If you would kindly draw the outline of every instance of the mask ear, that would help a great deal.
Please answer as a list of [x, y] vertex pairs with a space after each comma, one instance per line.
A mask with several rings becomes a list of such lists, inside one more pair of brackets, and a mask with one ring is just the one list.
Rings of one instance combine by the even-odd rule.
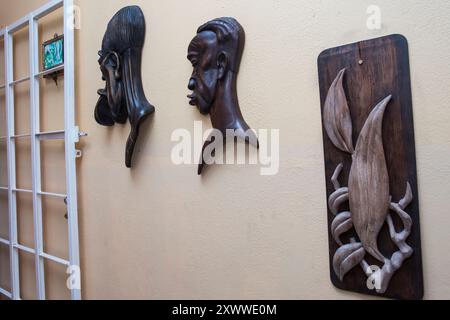
[[226, 53], [222, 51], [223, 52], [220, 52], [217, 59], [218, 73], [218, 79], [221, 80], [225, 76], [228, 66], [228, 58]]
[[113, 52], [115, 51], [111, 52], [111, 56], [113, 61], [114, 61], [114, 76], [116, 80], [120, 80], [121, 78], [121, 71], [120, 73], [121, 68], [121, 64], [119, 55], [115, 52]]

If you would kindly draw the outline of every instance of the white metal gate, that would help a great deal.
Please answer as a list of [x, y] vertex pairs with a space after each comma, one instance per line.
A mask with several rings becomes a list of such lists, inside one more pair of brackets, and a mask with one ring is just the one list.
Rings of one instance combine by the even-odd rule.
[[[5, 90], [6, 101], [7, 135], [0, 138], [6, 141], [7, 149], [8, 186], [0, 186], [0, 192], [8, 192], [9, 214], [9, 239], [0, 239], [0, 246], [8, 246], [10, 254], [10, 268], [11, 288], [10, 292], [0, 287], [0, 294], [11, 299], [21, 299], [19, 268], [19, 252], [23, 251], [34, 255], [35, 259], [36, 286], [38, 299], [46, 299], [44, 263], [46, 259], [57, 263], [66, 266], [74, 281], [74, 286], [70, 287], [72, 299], [76, 300], [81, 299], [81, 288], [77, 285], [80, 275], [77, 205], [77, 188], [75, 163], [77, 154], [75, 143], [79, 141], [80, 134], [74, 118], [74, 29], [73, 0], [53, 0], [4, 29], [0, 30], [0, 38], [4, 38], [5, 50], [5, 56], [6, 84], [0, 84], [0, 90]], [[67, 200], [67, 205], [69, 256], [69, 261], [51, 255], [44, 252], [43, 240], [42, 197], [55, 197]], [[64, 65], [47, 71], [40, 71], [39, 54], [40, 47], [39, 40], [38, 23], [41, 18], [62, 7], [64, 8]], [[64, 124], [60, 124], [63, 129], [59, 131], [41, 132], [40, 127], [40, 89], [39, 82], [42, 77], [60, 70], [64, 70]], [[65, 140], [65, 160], [66, 194], [60, 194], [49, 192], [41, 189], [41, 164], [40, 143], [44, 140]], [[33, 204], [34, 248], [30, 248], [18, 243], [17, 210], [17, 196], [20, 193], [32, 194]], [[15, 130], [14, 107], [14, 87], [23, 82], [29, 82], [30, 90], [30, 134], [22, 135], [16, 135]], [[32, 190], [18, 189], [16, 183], [16, 140], [20, 138], [29, 138], [31, 146], [32, 174]], [[27, 26], [29, 30], [29, 76], [19, 79], [14, 79], [13, 42], [13, 34]]]

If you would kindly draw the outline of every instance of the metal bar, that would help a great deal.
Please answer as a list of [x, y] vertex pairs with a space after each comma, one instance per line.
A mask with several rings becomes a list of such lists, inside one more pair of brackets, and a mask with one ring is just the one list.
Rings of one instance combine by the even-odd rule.
[[[54, 72], [60, 71], [65, 69], [65, 65], [63, 65], [43, 71], [39, 72], [38, 70], [36, 73], [34, 73], [35, 78], [37, 78], [45, 76], [49, 74], [56, 73]], [[66, 41], [65, 39], [64, 42]], [[66, 35], [65, 36], [66, 38]]]
[[[67, 202], [68, 218], [69, 258], [71, 267], [80, 270], [79, 244], [78, 221], [77, 194], [76, 159], [75, 139], [77, 139], [78, 131], [75, 125], [75, 87], [74, 76], [75, 72], [74, 59], [75, 54], [74, 49], [74, 43], [73, 0], [64, 0], [64, 33], [65, 37], [64, 44], [65, 65], [64, 82], [64, 86], [65, 142], [66, 172], [66, 182]], [[71, 288], [71, 296], [73, 300], [81, 300], [81, 288]], [[78, 274], [79, 282], [80, 280], [80, 274]]]
[[0, 294], [5, 296], [6, 297], [10, 299], [12, 299], [12, 294], [6, 290], [1, 288], [0, 289]]
[[26, 15], [7, 27], [7, 33], [10, 35], [24, 28], [28, 25], [29, 19], [29, 15]]
[[0, 244], [2, 244], [8, 246], [10, 245], [10, 241], [2, 238], [0, 238]]
[[13, 188], [12, 191], [18, 193], [32, 193], [32, 190], [22, 189]]
[[32, 134], [21, 134], [19, 135], [11, 135], [11, 139], [27, 138], [32, 136], [30, 135]]
[[63, 198], [63, 199], [67, 198], [67, 195], [66, 194], [62, 194], [46, 192], [38, 192], [39, 195], [44, 196], [59, 198]]
[[50, 260], [59, 264], [64, 265], [68, 267], [70, 266], [70, 262], [64, 259], [51, 255], [44, 253], [42, 253], [41, 256], [43, 258]]
[[[12, 87], [8, 87], [6, 90], [6, 107], [7, 129], [7, 145], [8, 177], [9, 191], [8, 189], [9, 209], [9, 228], [10, 250], [11, 299], [16, 300], [20, 300], [20, 284], [19, 261], [19, 256], [18, 251], [14, 246], [17, 242], [17, 210], [16, 193], [14, 193], [12, 189], [16, 187], [15, 147], [15, 141], [9, 138], [14, 134], [14, 92]], [[5, 58], [6, 80], [7, 83], [13, 79], [13, 67], [14, 63], [13, 56], [13, 38], [8, 27], [5, 34]]]
[[5, 85], [0, 85], [0, 90], [3, 89], [7, 88], [6, 87]]
[[[0, 289], [0, 295], [6, 296], [7, 298], [11, 299], [12, 297], [11, 293], [1, 288]], [[0, 244], [2, 244], [8, 247], [10, 247], [10, 241], [2, 238], [0, 238]], [[5, 33], [5, 29], [1, 29], [0, 32], [0, 37], [3, 38]], [[5, 187], [0, 187], [0, 190], [3, 191], [9, 191], [9, 188]], [[6, 88], [3, 84], [2, 86], [1, 84], [0, 89], [2, 89]], [[6, 57], [4, 62], [5, 64], [5, 69], [6, 67]], [[3, 140], [6, 140], [7, 137], [3, 137], [6, 138]]]
[[26, 246], [24, 246], [19, 244], [15, 244], [14, 247], [17, 249], [28, 253], [31, 254], [35, 255], [36, 253], [37, 252], [33, 249]]
[[32, 12], [31, 15], [33, 19], [37, 20], [62, 7], [64, 4], [63, 0], [53, 0], [48, 2], [44, 5]]
[[28, 76], [24, 77], [20, 79], [13, 81], [10, 83], [9, 82], [9, 86], [15, 86], [19, 84], [30, 80], [30, 78], [31, 77]]
[[60, 131], [43, 132], [37, 133], [36, 136], [41, 140], [64, 140], [65, 136], [65, 130], [58, 130]]
[[[31, 140], [32, 168], [32, 180], [34, 235], [35, 251], [35, 260], [36, 282], [37, 296], [39, 300], [45, 300], [45, 286], [44, 259], [40, 256], [43, 252], [43, 237], [42, 214], [42, 203], [41, 198], [37, 191], [41, 189], [41, 167], [40, 144], [37, 134], [40, 130], [40, 105], [39, 78], [34, 78], [30, 83], [30, 116], [31, 132], [33, 136]], [[39, 27], [38, 22], [32, 14], [29, 23], [29, 56], [30, 74], [36, 74], [39, 70]]]

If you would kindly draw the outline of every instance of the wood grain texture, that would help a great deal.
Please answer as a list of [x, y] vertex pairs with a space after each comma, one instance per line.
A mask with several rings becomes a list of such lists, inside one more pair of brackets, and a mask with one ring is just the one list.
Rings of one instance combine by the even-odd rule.
[[[347, 244], [355, 234], [350, 230], [349, 214], [342, 215], [342, 221], [333, 222], [336, 213], [328, 209], [330, 256], [330, 273], [333, 284], [340, 289], [367, 294], [399, 299], [421, 299], [423, 295], [423, 281], [419, 213], [414, 134], [408, 47], [407, 40], [398, 34], [385, 37], [370, 40], [326, 50], [319, 55], [318, 62], [322, 112], [324, 114], [328, 92], [340, 70], [346, 69], [343, 86], [352, 120], [352, 140], [357, 141], [369, 116], [377, 104], [388, 96], [393, 95], [389, 105], [385, 110], [382, 131], [382, 138], [389, 181], [389, 189], [392, 199], [391, 210], [398, 214], [389, 215], [388, 219], [397, 230], [402, 230], [404, 223], [402, 219], [402, 199], [405, 195], [405, 185], [409, 182], [407, 193], [413, 195], [411, 202], [406, 210], [412, 221], [411, 232], [406, 242], [414, 249], [412, 256], [403, 261], [403, 265], [393, 276], [386, 292], [382, 295], [368, 288], [366, 274], [359, 268], [352, 268], [341, 282], [334, 269], [333, 258], [340, 247], [335, 238]], [[327, 200], [336, 191], [335, 170], [342, 163], [342, 171], [338, 178], [341, 185], [347, 186], [353, 159], [349, 154], [338, 149], [328, 136], [325, 124], [323, 130], [327, 193]], [[389, 223], [385, 223], [380, 231], [377, 245], [382, 254], [389, 258], [399, 249], [391, 238]], [[367, 255], [366, 260], [369, 265], [380, 264], [376, 259]], [[339, 211], [350, 211], [348, 203], [344, 203]]]
[[378, 248], [378, 236], [386, 220], [388, 213], [390, 200], [389, 185], [389, 179], [385, 157], [382, 136], [382, 125], [387, 104], [390, 102], [391, 95], [377, 105], [370, 114], [359, 136], [353, 159], [348, 185], [350, 210], [352, 214], [352, 220], [358, 235], [366, 251], [381, 262], [384, 262], [385, 258]]
[[346, 96], [343, 86], [343, 80], [345, 73], [345, 68], [339, 72], [339, 74], [333, 82], [329, 90], [325, 103], [323, 115], [324, 121], [324, 126], [328, 135], [328, 136], [335, 146], [339, 149], [350, 154], [353, 154], [354, 150], [352, 138], [352, 123]]

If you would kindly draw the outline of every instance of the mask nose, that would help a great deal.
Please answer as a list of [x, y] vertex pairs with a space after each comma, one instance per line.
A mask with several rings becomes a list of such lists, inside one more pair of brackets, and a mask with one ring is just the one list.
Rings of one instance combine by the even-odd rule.
[[195, 88], [195, 81], [192, 77], [189, 81], [188, 85], [188, 89], [190, 90], [194, 90]]

